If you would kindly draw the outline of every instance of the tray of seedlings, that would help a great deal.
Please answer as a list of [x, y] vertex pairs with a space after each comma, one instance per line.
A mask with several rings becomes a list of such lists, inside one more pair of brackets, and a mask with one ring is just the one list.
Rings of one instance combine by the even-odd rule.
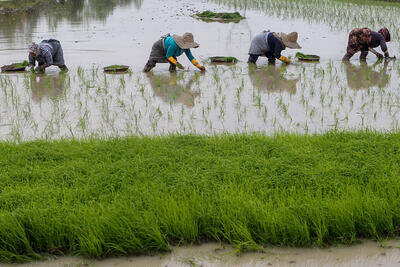
[[129, 66], [123, 65], [113, 65], [105, 67], [104, 68], [104, 72], [111, 73], [125, 73], [129, 70]]
[[25, 71], [26, 67], [29, 65], [28, 61], [22, 61], [24, 62], [13, 63], [9, 65], [5, 65], [1, 67], [1, 71], [4, 72], [12, 72], [21, 71]]
[[220, 64], [233, 64], [238, 62], [238, 59], [234, 57], [217, 56], [213, 56], [215, 57], [210, 57], [210, 61], [213, 63]]
[[218, 22], [238, 22], [243, 19], [245, 19], [244, 15], [243, 17], [239, 12], [224, 12], [216, 13], [208, 10], [203, 12], [194, 14], [195, 17], [203, 20], [209, 22], [217, 21]]
[[300, 52], [298, 52], [296, 53], [296, 57], [299, 61], [314, 62], [319, 62], [320, 58], [320, 56], [316, 55], [304, 54]]

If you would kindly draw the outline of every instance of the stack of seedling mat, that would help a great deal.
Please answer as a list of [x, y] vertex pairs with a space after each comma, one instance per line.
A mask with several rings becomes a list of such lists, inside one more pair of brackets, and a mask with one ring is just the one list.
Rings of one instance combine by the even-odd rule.
[[227, 13], [229, 12], [216, 13], [208, 10], [201, 13], [198, 13], [194, 15], [195, 17], [203, 20], [206, 21], [213, 22], [211, 21], [228, 22], [238, 22], [243, 19], [245, 19], [244, 15], [243, 17], [239, 12], [235, 12]]
[[237, 62], [238, 62], [237, 58], [233, 57], [217, 56], [213, 56], [215, 57], [210, 57], [210, 61], [213, 63], [229, 63], [233, 64]]
[[13, 63], [10, 65], [5, 65], [1, 67], [1, 71], [4, 72], [10, 72], [21, 71], [25, 71], [25, 68], [29, 65], [28, 61], [25, 61], [17, 63]]
[[128, 71], [129, 67], [130, 66], [122, 65], [112, 65], [110, 66], [104, 67], [104, 71], [108, 73], [126, 73]]
[[304, 53], [298, 52], [296, 53], [296, 57], [297, 57], [299, 61], [314, 62], [319, 62], [320, 58], [320, 56], [316, 55], [302, 54]]

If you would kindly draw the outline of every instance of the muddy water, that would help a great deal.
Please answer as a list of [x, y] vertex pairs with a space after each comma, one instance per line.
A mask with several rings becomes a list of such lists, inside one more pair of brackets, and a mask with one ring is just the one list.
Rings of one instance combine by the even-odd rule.
[[239, 266], [243, 267], [258, 266], [294, 266], [315, 267], [322, 266], [331, 267], [364, 266], [362, 267], [382, 266], [389, 267], [400, 266], [400, 240], [392, 240], [378, 243], [369, 241], [348, 247], [333, 247], [324, 249], [314, 248], [291, 249], [281, 248], [269, 248], [261, 253], [245, 253], [238, 256], [233, 248], [214, 244], [205, 244], [198, 246], [174, 248], [171, 253], [154, 256], [128, 257], [109, 259], [98, 261], [74, 257], [61, 257], [57, 259], [51, 259], [44, 261], [18, 265], [22, 267], [34, 266], [58, 266], [62, 267], [69, 266], [91, 266], [95, 267], [108, 266], [116, 266], [120, 267], [137, 266], [155, 267], [176, 266], [182, 267], [189, 266]]
[[[161, 1], [125, 0], [106, 2], [87, 0], [83, 1], [65, 1], [64, 9], [55, 9], [50, 12], [39, 11], [29, 15], [0, 16], [0, 63], [5, 64], [25, 59], [27, 55], [25, 48], [30, 41], [51, 38], [61, 39], [70, 73], [59, 74], [58, 69], [52, 66], [45, 75], [32, 75], [28, 73], [0, 74], [0, 139], [17, 141], [41, 138], [54, 139], [63, 137], [116, 136], [135, 134], [157, 135], [171, 133], [195, 133], [202, 134], [252, 132], [271, 134], [278, 132], [320, 133], [333, 129], [363, 129], [392, 130], [399, 128], [400, 94], [399, 87], [400, 61], [392, 61], [385, 64], [377, 61], [369, 54], [367, 64], [360, 64], [356, 55], [349, 65], [339, 61], [345, 52], [349, 28], [356, 26], [369, 26], [377, 30], [381, 23], [393, 28], [397, 27], [388, 14], [399, 11], [400, 7], [392, 4], [387, 7], [375, 2], [374, 8], [361, 5], [330, 1], [301, 1], [291, 10], [291, 0], [272, 1], [245, 1], [248, 5], [228, 6], [233, 1]], [[315, 64], [297, 62], [293, 57], [298, 50], [287, 50], [282, 54], [292, 57], [294, 63], [286, 67], [280, 63], [268, 67], [265, 57], [260, 59], [257, 68], [249, 68], [246, 62], [248, 49], [252, 36], [265, 29], [287, 32], [298, 31], [302, 52], [321, 55], [321, 63]], [[154, 41], [166, 33], [183, 33], [191, 30], [201, 46], [191, 52], [208, 68], [204, 74], [196, 70], [183, 55], [179, 59], [186, 69], [175, 74], [168, 73], [168, 64], [159, 64], [149, 76], [141, 72]], [[194, 12], [206, 10], [238, 10], [248, 18], [237, 23], [209, 23], [190, 17]], [[216, 55], [236, 56], [241, 62], [231, 66], [212, 65], [207, 58]], [[123, 75], [110, 75], [102, 73], [102, 67], [113, 64], [131, 65], [131, 73]], [[388, 44], [391, 54], [399, 54], [399, 37]], [[330, 23], [335, 12], [343, 17], [339, 24]], [[276, 11], [277, 6], [287, 11], [287, 17]], [[320, 16], [316, 18], [316, 10], [320, 10]], [[361, 11], [371, 16], [359, 15]]]

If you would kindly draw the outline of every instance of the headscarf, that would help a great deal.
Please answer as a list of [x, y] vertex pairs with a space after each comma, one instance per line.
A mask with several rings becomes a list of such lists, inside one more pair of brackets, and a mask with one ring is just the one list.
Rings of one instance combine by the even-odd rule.
[[381, 28], [378, 32], [382, 34], [384, 37], [386, 42], [390, 42], [391, 40], [391, 36], [389, 30], [385, 27], [383, 28]]
[[29, 52], [31, 52], [35, 54], [35, 55], [39, 55], [40, 53], [40, 49], [39, 45], [34, 42], [32, 42], [28, 47]]

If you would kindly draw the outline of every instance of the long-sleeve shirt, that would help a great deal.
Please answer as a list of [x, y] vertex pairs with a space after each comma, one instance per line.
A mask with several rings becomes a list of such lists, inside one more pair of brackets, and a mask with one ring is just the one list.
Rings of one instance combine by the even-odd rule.
[[40, 65], [41, 64], [45, 63], [47, 67], [48, 66], [51, 66], [53, 63], [53, 57], [55, 52], [53, 48], [50, 43], [43, 43], [43, 42], [39, 44], [40, 53], [34, 57], [30, 54], [29, 55], [29, 64], [34, 65], [35, 65], [35, 61], [38, 61]]
[[167, 60], [168, 59], [172, 56], [173, 57], [177, 57], [181, 55], [184, 52], [189, 60], [191, 61], [195, 58], [194, 57], [191, 52], [190, 49], [182, 49], [177, 45], [172, 36], [168, 36], [170, 37], [166, 37], [164, 42], [165, 50], [167, 51], [166, 56]]
[[275, 37], [273, 33], [269, 32], [264, 32], [255, 36], [252, 41], [251, 44], [249, 51], [249, 54], [258, 55], [264, 55], [268, 53], [272, 53], [278, 60], [281, 56], [281, 52], [284, 48], [280, 40]]
[[371, 34], [372, 36], [370, 44], [367, 46], [374, 48], [378, 47], [379, 45], [381, 48], [382, 52], [386, 52], [387, 51], [387, 47], [385, 39], [383, 35], [377, 32], [373, 31], [371, 31]]

